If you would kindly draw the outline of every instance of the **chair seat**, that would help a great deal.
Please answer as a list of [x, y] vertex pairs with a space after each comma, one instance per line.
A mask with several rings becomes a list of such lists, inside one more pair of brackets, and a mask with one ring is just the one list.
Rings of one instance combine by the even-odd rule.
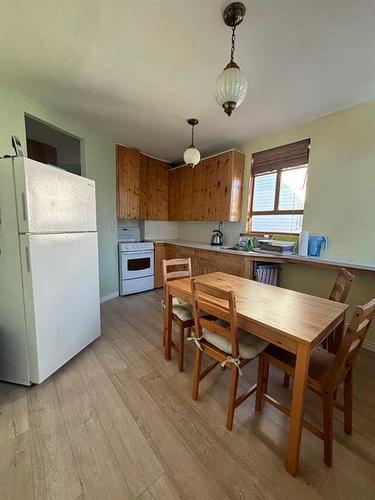
[[[321, 381], [324, 375], [335, 359], [335, 354], [329, 352], [322, 347], [318, 347], [311, 355], [310, 360], [309, 375], [313, 380]], [[269, 345], [265, 351], [265, 353], [273, 357], [294, 368], [295, 366], [296, 358], [295, 354], [289, 352], [281, 348], [274, 345]]]
[[182, 321], [191, 321], [194, 319], [193, 314], [193, 306], [190, 304], [176, 297], [172, 297], [172, 312], [176, 317]]
[[[264, 351], [268, 345], [267, 342], [244, 330], [238, 328], [239, 354], [238, 358], [251, 360]], [[232, 354], [232, 347], [231, 342], [227, 339], [204, 328], [202, 328], [202, 334], [205, 340], [209, 342], [219, 349], [228, 354]], [[217, 323], [223, 326], [228, 325], [223, 321], [218, 319]]]

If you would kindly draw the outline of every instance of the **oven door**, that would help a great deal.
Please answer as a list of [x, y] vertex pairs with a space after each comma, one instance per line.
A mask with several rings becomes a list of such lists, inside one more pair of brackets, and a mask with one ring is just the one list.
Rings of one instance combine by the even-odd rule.
[[121, 255], [121, 266], [120, 271], [122, 280], [125, 280], [150, 276], [153, 276], [154, 272], [154, 250], [144, 250], [146, 251], [122, 252]]

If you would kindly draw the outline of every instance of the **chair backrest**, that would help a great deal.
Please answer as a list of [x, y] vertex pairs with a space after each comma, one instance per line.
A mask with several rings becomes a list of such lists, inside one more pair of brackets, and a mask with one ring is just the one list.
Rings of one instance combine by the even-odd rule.
[[337, 302], [344, 303], [347, 297], [351, 287], [353, 280], [356, 277], [344, 268], [342, 268], [339, 272], [329, 297], [329, 299]]
[[340, 346], [333, 363], [328, 369], [322, 380], [323, 386], [333, 389], [341, 382], [348, 368], [352, 368], [356, 359], [357, 355], [362, 344], [365, 339], [375, 315], [375, 298], [363, 306], [357, 306], [355, 310], [350, 323], [344, 335]]
[[192, 276], [192, 272], [191, 259], [189, 258], [181, 258], [179, 259], [168, 259], [170, 260], [163, 259], [162, 263], [163, 281], [164, 285], [168, 281], [179, 279]]
[[[232, 346], [232, 356], [237, 358], [239, 354], [238, 339], [238, 333], [235, 292], [230, 289], [224, 289], [203, 283], [195, 279], [191, 281], [195, 327], [195, 336], [202, 337], [202, 327], [230, 341]], [[217, 319], [223, 320], [218, 324]], [[202, 312], [209, 315], [202, 315]]]

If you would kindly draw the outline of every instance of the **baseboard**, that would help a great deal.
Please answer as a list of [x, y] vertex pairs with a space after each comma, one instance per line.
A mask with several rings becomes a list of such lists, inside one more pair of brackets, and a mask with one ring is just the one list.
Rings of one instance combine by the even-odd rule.
[[100, 298], [100, 302], [103, 303], [118, 297], [119, 296], [119, 292], [118, 291], [107, 295], [103, 296]]
[[367, 350], [375, 352], [375, 342], [373, 341], [364, 341], [362, 345], [363, 348]]

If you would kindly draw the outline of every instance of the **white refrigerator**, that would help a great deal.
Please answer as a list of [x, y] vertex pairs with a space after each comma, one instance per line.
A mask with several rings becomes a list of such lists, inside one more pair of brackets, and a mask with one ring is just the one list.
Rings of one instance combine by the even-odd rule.
[[43, 381], [100, 335], [100, 312], [95, 191], [95, 181], [26, 158], [0, 159], [0, 380], [27, 385]]

